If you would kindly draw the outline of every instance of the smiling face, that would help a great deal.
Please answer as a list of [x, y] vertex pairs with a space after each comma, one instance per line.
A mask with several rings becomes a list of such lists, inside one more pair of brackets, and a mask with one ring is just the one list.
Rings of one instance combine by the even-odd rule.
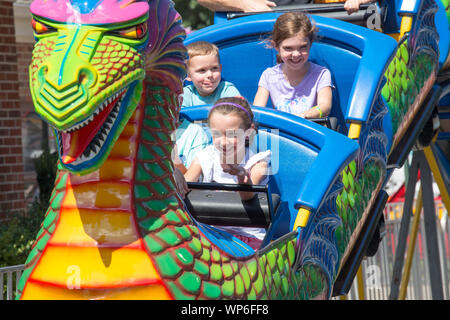
[[307, 65], [306, 63], [308, 60], [311, 46], [311, 42], [309, 38], [304, 36], [301, 32], [297, 35], [283, 40], [280, 44], [275, 47], [279, 54], [281, 59], [287, 68], [293, 71], [301, 71]]
[[188, 80], [192, 81], [198, 92], [202, 96], [208, 96], [214, 93], [219, 84], [221, 80], [221, 73], [222, 67], [216, 54], [210, 54], [206, 55], [198, 55], [193, 57], [189, 59], [188, 64]]
[[224, 114], [220, 112], [213, 112], [210, 117], [209, 122], [210, 130], [212, 135], [213, 143], [216, 148], [221, 154], [221, 161], [225, 164], [236, 164], [241, 162], [245, 154], [245, 140], [248, 135], [248, 130], [245, 130], [243, 120], [235, 113]]

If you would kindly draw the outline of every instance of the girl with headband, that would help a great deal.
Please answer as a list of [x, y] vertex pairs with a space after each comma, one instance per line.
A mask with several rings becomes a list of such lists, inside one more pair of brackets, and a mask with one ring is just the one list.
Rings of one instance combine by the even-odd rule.
[[[253, 113], [247, 100], [241, 97], [219, 98], [210, 111], [208, 117], [208, 123], [212, 137], [213, 144], [198, 152], [194, 160], [184, 176], [188, 182], [196, 182], [201, 176], [202, 182], [232, 183], [255, 185], [268, 183], [267, 172], [271, 154], [270, 150], [258, 153], [254, 153], [249, 147], [256, 132], [253, 120]], [[259, 247], [265, 235], [265, 229], [259, 228], [221, 227], [219, 228], [227, 231], [254, 248]], [[254, 197], [254, 192], [240, 192], [241, 200], [249, 200]]]

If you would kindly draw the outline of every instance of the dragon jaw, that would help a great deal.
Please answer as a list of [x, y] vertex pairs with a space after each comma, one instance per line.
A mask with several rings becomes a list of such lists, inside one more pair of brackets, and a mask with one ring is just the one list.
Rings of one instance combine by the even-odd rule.
[[124, 94], [123, 92], [105, 100], [91, 116], [80, 124], [76, 125], [66, 132], [62, 131], [58, 131], [58, 141], [61, 159], [63, 164], [79, 165], [81, 163], [92, 159], [102, 148], [108, 136], [118, 117], [121, 103]]
[[62, 166], [70, 171], [80, 173], [86, 173], [96, 169], [104, 162], [106, 158], [130, 117], [136, 106], [133, 103], [131, 97], [136, 88], [136, 83], [133, 83], [130, 87], [121, 89], [114, 94], [105, 99], [89, 117], [80, 123], [76, 124], [66, 131], [60, 131], [55, 129], [60, 157]]

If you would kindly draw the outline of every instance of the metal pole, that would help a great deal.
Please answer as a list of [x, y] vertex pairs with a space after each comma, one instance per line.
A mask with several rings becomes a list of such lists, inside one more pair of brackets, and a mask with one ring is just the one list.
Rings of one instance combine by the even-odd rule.
[[[386, 237], [389, 236], [387, 232], [384, 240], [383, 238], [382, 244], [381, 259], [382, 271], [383, 279], [382, 283], [383, 293], [383, 300], [389, 299], [388, 298], [388, 287], [390, 283], [389, 281], [390, 271], [389, 267], [388, 250], [389, 250]], [[386, 224], [386, 230], [387, 228], [387, 222]]]
[[447, 213], [450, 217], [450, 197], [446, 182], [443, 180], [440, 168], [436, 160], [433, 150], [432, 146], [427, 146], [423, 151], [427, 160], [429, 167], [433, 174], [435, 181], [438, 185], [443, 203], [447, 210]]
[[389, 297], [390, 300], [397, 300], [399, 294], [399, 290], [406, 246], [406, 242], [409, 231], [410, 220], [412, 213], [412, 209], [419, 164], [416, 158], [417, 152], [413, 152], [413, 157], [408, 176], [408, 180], [406, 189], [405, 198], [401, 223], [396, 250], [395, 251], [394, 266], [391, 284], [391, 291]]
[[19, 270], [17, 271], [16, 272], [16, 278], [15, 291], [15, 295], [16, 297], [19, 291], [19, 286], [20, 280], [22, 273], [22, 272], [23, 271]]
[[7, 293], [6, 291], [7, 296], [7, 300], [12, 300], [13, 294], [13, 284], [12, 280], [13, 276], [13, 272], [12, 271], [8, 271], [10, 272], [7, 272]]
[[[414, 296], [413, 300], [423, 300], [422, 283], [420, 279], [419, 266], [420, 268], [420, 254], [419, 245], [415, 245], [415, 252], [413, 264], [414, 265], [413, 270], [413, 278]], [[420, 228], [420, 221], [419, 223], [419, 230]]]
[[405, 265], [405, 270], [403, 271], [403, 275], [401, 284], [400, 289], [399, 300], [403, 300], [406, 298], [406, 294], [410, 275], [411, 267], [414, 255], [415, 248], [417, 235], [420, 221], [420, 217], [422, 209], [422, 185], [417, 197], [415, 210], [413, 222], [411, 229], [409, 243], [407, 251], [407, 255]]
[[424, 220], [423, 218], [420, 228], [421, 239], [422, 253], [422, 264], [423, 270], [421, 273], [422, 277], [424, 300], [431, 300], [430, 280], [428, 276], [429, 272], [429, 261], [428, 257], [427, 244], [425, 238], [425, 231]]
[[417, 152], [420, 164], [422, 185], [424, 214], [425, 234], [427, 246], [429, 266], [429, 272], [431, 285], [432, 297], [433, 300], [443, 300], [444, 298], [442, 286], [442, 282], [439, 252], [439, 248], [437, 236], [437, 230], [435, 208], [432, 184], [431, 172], [424, 154], [421, 150]]

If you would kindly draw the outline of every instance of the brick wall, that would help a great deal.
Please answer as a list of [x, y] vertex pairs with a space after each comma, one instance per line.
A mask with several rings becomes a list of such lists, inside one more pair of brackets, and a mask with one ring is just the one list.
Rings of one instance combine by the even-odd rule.
[[19, 83], [17, 63], [17, 55], [15, 39], [13, 7], [13, 0], [0, 0], [0, 221], [13, 214], [24, 210], [24, 187], [22, 145], [21, 128], [21, 115], [20, 106]]
[[22, 131], [23, 157], [24, 173], [25, 195], [25, 203], [29, 204], [33, 199], [35, 192], [38, 188], [36, 177], [36, 173], [34, 170], [30, 170], [31, 161], [27, 152], [29, 153], [33, 150], [33, 146], [29, 145], [30, 141], [33, 141], [33, 137], [30, 136], [29, 125], [29, 119], [27, 119], [30, 115], [34, 114], [34, 108], [31, 97], [29, 86], [29, 66], [31, 61], [32, 51], [34, 46], [34, 42], [28, 43], [20, 42], [16, 42], [19, 88], [20, 101], [22, 120]]
[[22, 112], [31, 112], [34, 110], [31, 97], [29, 86], [29, 66], [31, 61], [32, 51], [35, 43], [16, 43], [17, 53], [18, 76], [19, 84], [19, 91], [20, 99], [22, 103]]

